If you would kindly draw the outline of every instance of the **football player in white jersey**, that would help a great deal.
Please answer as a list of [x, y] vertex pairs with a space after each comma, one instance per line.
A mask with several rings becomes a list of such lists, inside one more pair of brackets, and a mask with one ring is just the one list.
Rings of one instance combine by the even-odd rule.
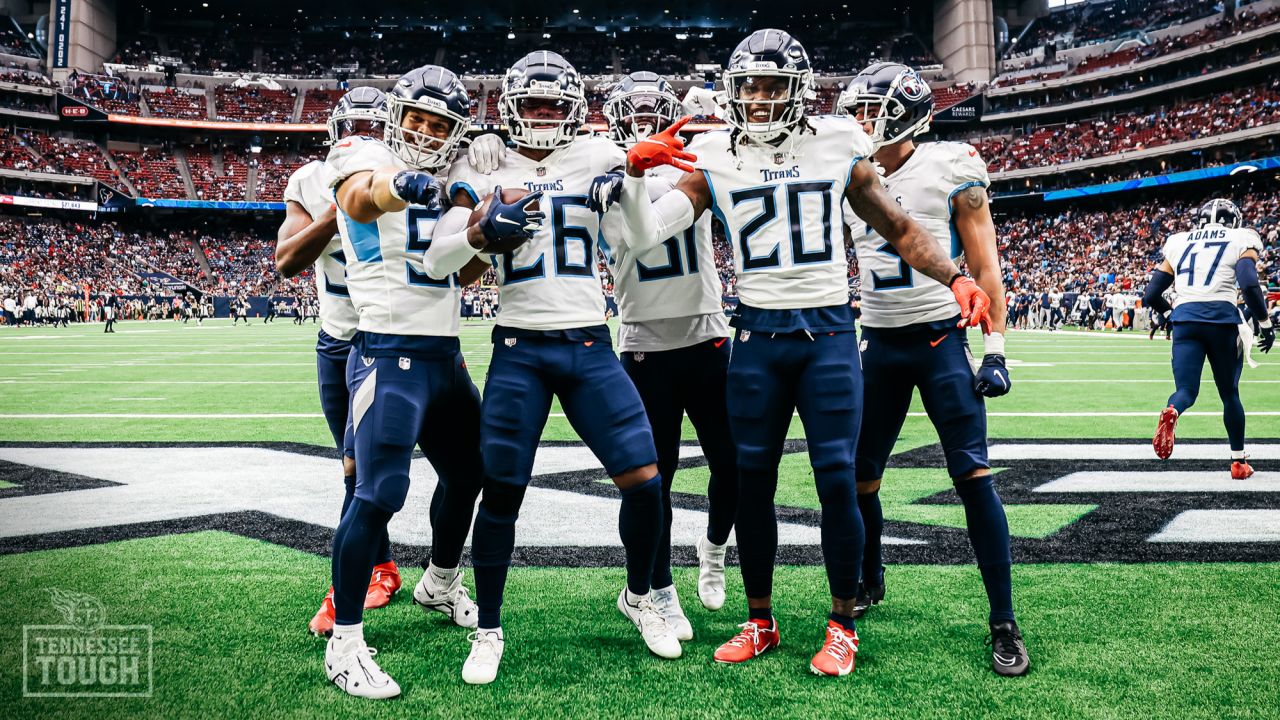
[[[317, 374], [322, 410], [338, 450], [342, 452], [345, 490], [340, 519], [354, 497], [356, 468], [348, 431], [349, 397], [347, 387], [348, 361], [358, 318], [346, 286], [341, 238], [338, 234], [333, 198], [326, 175], [326, 163], [316, 160], [302, 166], [290, 176], [284, 194], [287, 215], [279, 230], [275, 257], [278, 270], [283, 277], [293, 278], [307, 267], [313, 266], [320, 306], [321, 327], [317, 342]], [[382, 138], [386, 119], [386, 96], [378, 89], [363, 86], [346, 93], [336, 104], [327, 123], [330, 145], [352, 135]], [[389, 541], [381, 540], [386, 556], [375, 572], [364, 603], [370, 609], [386, 606], [400, 586], [400, 572], [390, 557]], [[331, 586], [308, 627], [316, 635], [328, 635], [334, 622], [333, 590]]]
[[354, 344], [359, 357], [350, 375], [351, 414], [357, 470], [354, 497], [335, 534], [333, 556], [335, 624], [324, 655], [327, 677], [350, 694], [374, 699], [399, 695], [399, 685], [380, 669], [362, 638], [363, 594], [355, 591], [368, 583], [388, 521], [404, 504], [414, 446], [420, 448], [440, 478], [431, 509], [432, 559], [414, 591], [414, 602], [465, 627], [475, 627], [475, 608], [461, 582], [458, 565], [482, 479], [479, 445], [479, 394], [466, 369], [458, 340], [461, 288], [466, 280], [453, 273], [434, 276], [422, 270], [422, 253], [444, 236], [481, 247], [506, 235], [524, 242], [538, 223], [518, 206], [492, 202], [481, 223], [468, 227], [469, 209], [444, 210], [439, 184], [429, 172], [445, 169], [469, 123], [469, 97], [456, 74], [429, 64], [400, 77], [388, 95], [386, 143], [355, 135], [333, 145], [327, 160], [329, 184], [334, 191], [346, 265], [347, 288], [359, 317]]
[[[542, 193], [541, 206], [549, 220], [529, 243], [512, 252], [492, 257], [500, 290], [493, 354], [484, 392], [481, 439], [486, 479], [473, 533], [472, 557], [475, 570], [479, 628], [461, 674], [468, 684], [490, 683], [496, 678], [505, 641], [501, 626], [502, 597], [515, 540], [515, 523], [532, 471], [534, 456], [554, 397], [558, 398], [570, 423], [601, 462], [621, 492], [619, 530], [626, 554], [627, 583], [618, 596], [618, 608], [638, 629], [651, 652], [670, 659], [681, 655], [680, 640], [650, 597], [651, 577], [662, 528], [662, 481], [658, 474], [653, 438], [642, 401], [612, 349], [596, 257], [599, 217], [588, 208], [588, 193], [594, 177], [622, 167], [625, 154], [604, 136], [577, 137], [588, 109], [581, 80], [573, 66], [557, 53], [536, 51], [517, 61], [507, 73], [500, 101], [501, 116], [516, 147], [503, 153], [500, 168], [487, 177], [459, 159], [449, 177], [449, 195], [461, 207], [479, 203], [478, 187], [494, 185]], [[459, 267], [477, 252], [459, 243], [438, 243], [425, 257], [427, 270], [438, 275]]]
[[[946, 456], [948, 472], [965, 507], [967, 526], [989, 600], [993, 671], [1008, 676], [1025, 674], [1030, 664], [1012, 608], [1010, 539], [1005, 511], [994, 486], [988, 458], [984, 398], [1004, 395], [1012, 388], [1003, 353], [1006, 311], [995, 233], [986, 194], [989, 181], [985, 163], [972, 146], [962, 143], [913, 141], [928, 130], [934, 107], [930, 88], [911, 67], [882, 61], [861, 70], [838, 100], [838, 111], [859, 120], [877, 148], [872, 158], [882, 172], [881, 181], [891, 198], [929, 232], [938, 248], [955, 260], [963, 256], [968, 270], [991, 299], [990, 321], [982, 324], [985, 354], [976, 375], [965, 331], [957, 323], [961, 310], [951, 292], [941, 283], [912, 269], [873, 226], [847, 215], [858, 259], [862, 296], [862, 363], [864, 375], [864, 415], [876, 422], [863, 424], [855, 458], [858, 504], [867, 533], [855, 614], [858, 618], [885, 596], [881, 543], [883, 517], [878, 489], [917, 387]], [[1023, 294], [1028, 303], [1038, 303], [1038, 296]]]
[[[1203, 366], [1207, 356], [1224, 410], [1223, 417], [1230, 444], [1232, 478], [1245, 479], [1254, 474], [1245, 451], [1245, 415], [1239, 394], [1238, 384], [1244, 359], [1248, 358], [1254, 336], [1249, 320], [1258, 323], [1260, 349], [1267, 354], [1276, 340], [1256, 266], [1263, 248], [1258, 232], [1244, 226], [1241, 211], [1227, 199], [1214, 199], [1205, 203], [1197, 212], [1196, 229], [1171, 235], [1164, 244], [1162, 262], [1152, 273], [1142, 303], [1160, 313], [1171, 311], [1167, 320], [1173, 324], [1172, 365], [1176, 389], [1161, 414], [1152, 445], [1158, 457], [1166, 460], [1173, 452], [1177, 420], [1197, 399]], [[1242, 318], [1236, 304], [1236, 287], [1243, 294], [1250, 318]], [[1177, 293], [1171, 309], [1163, 294], [1172, 286]]]
[[[676, 133], [685, 120], [636, 144], [628, 153], [627, 173], [618, 207], [629, 227], [628, 240], [638, 252], [680, 234], [708, 209], [721, 219], [734, 252], [740, 305], [732, 323], [737, 329], [728, 375], [730, 429], [738, 451], [740, 490], [736, 533], [750, 615], [741, 632], [715, 652], [717, 662], [742, 663], [778, 645], [778, 628], [772, 614], [772, 577], [778, 544], [774, 501], [780, 460], [794, 409], [803, 423], [822, 512], [822, 547], [832, 599], [822, 648], [809, 663], [814, 673], [838, 676], [852, 672], [858, 642], [852, 617], [864, 539], [854, 484], [854, 454], [861, 418], [862, 380], [839, 223], [842, 199], [884, 236], [908, 264], [952, 289], [965, 324], [983, 322], [989, 301], [974, 281], [961, 273], [933, 237], [885, 194], [867, 157], [874, 149], [862, 129], [849, 117], [804, 117], [805, 100], [812, 94], [813, 77], [805, 49], [785, 31], [758, 30], [737, 46], [725, 68], [726, 118], [733, 130], [705, 132], [692, 141], [687, 153]], [[671, 192], [650, 202], [643, 171], [666, 163], [689, 171]], [[696, 159], [700, 173], [686, 163]]]
[[[730, 349], [728, 324], [722, 309], [723, 290], [715, 264], [710, 212], [704, 212], [693, 226], [659, 246], [639, 253], [630, 247], [620, 213], [607, 213], [602, 221], [603, 249], [614, 279], [614, 293], [620, 313], [619, 346], [623, 365], [643, 399], [658, 451], [658, 469], [664, 483], [664, 530], [654, 569], [654, 600], [684, 641], [692, 638], [692, 628], [680, 607], [671, 574], [670, 529], [672, 514], [669, 491], [679, 460], [681, 428], [686, 413], [694, 427], [710, 470], [708, 528], [696, 543], [699, 565], [698, 597], [706, 608], [717, 611], [724, 604], [724, 559], [737, 505], [736, 451], [728, 430], [725, 390]], [[629, 73], [612, 88], [603, 108], [611, 137], [623, 150], [671, 125], [680, 115], [680, 102], [668, 82], [652, 72]], [[618, 172], [599, 177], [592, 187], [592, 209], [604, 213], [620, 191], [624, 174]], [[645, 180], [651, 200], [671, 191], [684, 173], [672, 166], [655, 167]]]

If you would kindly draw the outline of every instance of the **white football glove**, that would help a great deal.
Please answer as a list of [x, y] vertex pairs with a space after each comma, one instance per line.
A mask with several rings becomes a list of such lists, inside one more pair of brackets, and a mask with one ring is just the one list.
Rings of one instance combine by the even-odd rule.
[[501, 159], [506, 149], [506, 145], [501, 136], [495, 133], [485, 133], [472, 140], [467, 152], [468, 161], [472, 168], [478, 172], [487, 175], [497, 170], [501, 164]]
[[687, 114], [698, 116], [722, 117], [723, 107], [720, 100], [721, 93], [702, 87], [694, 86], [689, 88], [682, 102], [683, 108]]

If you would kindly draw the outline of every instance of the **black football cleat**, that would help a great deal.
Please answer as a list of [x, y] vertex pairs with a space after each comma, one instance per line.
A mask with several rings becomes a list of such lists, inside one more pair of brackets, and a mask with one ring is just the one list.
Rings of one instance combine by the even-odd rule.
[[1029, 658], [1019, 628], [1014, 620], [990, 623], [990, 634], [986, 642], [992, 649], [992, 669], [998, 675], [1010, 677], [1025, 675], [1029, 668]]
[[880, 603], [885, 598], [885, 586], [881, 577], [881, 584], [868, 588], [863, 582], [859, 582], [857, 591], [851, 613], [851, 617], [855, 618], [861, 618], [872, 606]]

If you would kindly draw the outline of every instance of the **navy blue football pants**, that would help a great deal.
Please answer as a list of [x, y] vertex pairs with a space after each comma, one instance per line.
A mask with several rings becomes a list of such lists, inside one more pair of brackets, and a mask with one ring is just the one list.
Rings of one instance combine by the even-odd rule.
[[855, 331], [811, 335], [802, 332], [777, 334], [737, 330], [728, 373], [727, 398], [731, 435], [736, 443], [740, 481], [737, 536], [741, 569], [748, 599], [772, 596], [772, 579], [778, 541], [775, 502], [779, 464], [794, 410], [802, 421], [822, 512], [821, 542], [831, 594], [838, 599], [855, 597], [864, 541], [863, 524], [856, 504], [854, 470], [855, 445], [862, 416], [862, 378]]
[[351, 404], [357, 474], [355, 498], [339, 526], [334, 551], [335, 607], [339, 624], [359, 623], [365, 592], [378, 547], [372, 536], [403, 506], [410, 485], [409, 472], [414, 447], [419, 447], [440, 478], [431, 505], [432, 560], [440, 567], [457, 567], [484, 476], [479, 446], [480, 398], [454, 338], [441, 338], [442, 354], [429, 358], [378, 357], [357, 359], [352, 373]]
[[663, 480], [664, 526], [656, 557], [652, 582], [654, 587], [665, 588], [672, 584], [670, 556], [672, 511], [670, 499], [671, 486], [679, 461], [682, 425], [686, 412], [695, 430], [710, 472], [707, 494], [709, 506], [707, 539], [718, 546], [726, 543], [737, 511], [738, 481], [736, 450], [730, 435], [726, 401], [726, 379], [732, 346], [728, 338], [719, 338], [683, 348], [657, 352], [624, 352], [621, 357], [623, 367], [633, 382], [643, 402], [652, 430], [658, 458], [657, 467]]
[[[655, 463], [657, 456], [644, 405], [607, 341], [576, 341], [538, 336], [495, 341], [483, 402], [480, 444], [484, 461], [484, 489], [473, 532], [472, 550], [480, 628], [498, 627], [506, 577], [514, 549], [514, 529], [525, 490], [531, 479], [534, 458], [554, 397], [558, 398], [568, 421], [612, 477]], [[619, 530], [627, 555], [628, 585], [635, 593], [647, 593], [661, 529], [661, 488], [654, 479], [637, 489], [623, 491]], [[631, 523], [629, 505], [645, 504], [645, 514], [652, 522]]]
[[1176, 389], [1167, 402], [1181, 414], [1194, 404], [1198, 395], [1204, 362], [1208, 359], [1216, 387], [1224, 406], [1223, 418], [1232, 450], [1243, 451], [1245, 435], [1245, 413], [1240, 399], [1238, 386], [1243, 364], [1243, 353], [1237, 327], [1233, 324], [1183, 321], [1173, 323], [1172, 366]]

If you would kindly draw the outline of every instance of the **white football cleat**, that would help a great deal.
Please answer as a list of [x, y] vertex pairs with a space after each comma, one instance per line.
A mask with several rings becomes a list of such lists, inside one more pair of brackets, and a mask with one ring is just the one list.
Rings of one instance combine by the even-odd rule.
[[650, 597], [653, 603], [665, 618], [679, 641], [691, 641], [694, 635], [692, 627], [681, 607], [676, 589], [673, 585], [666, 588], [651, 590]]
[[641, 596], [634, 606], [627, 600], [628, 590], [624, 586], [618, 598], [617, 605], [621, 613], [636, 626], [650, 651], [657, 656], [669, 659], [679, 658], [682, 654], [682, 648], [673, 628], [651, 600], [649, 595]]
[[423, 572], [422, 577], [415, 586], [412, 595], [413, 603], [423, 608], [424, 612], [438, 612], [446, 616], [459, 626], [474, 629], [478, 623], [478, 610], [476, 604], [469, 596], [467, 588], [462, 585], [462, 572], [458, 571], [450, 582], [446, 584], [439, 582], [430, 568]]
[[725, 600], [725, 560], [728, 544], [716, 546], [704, 536], [700, 536], [696, 545], [699, 564], [698, 595], [701, 602], [707, 610], [716, 611], [723, 607]]
[[386, 673], [380, 667], [373, 658], [377, 653], [376, 649], [368, 647], [363, 640], [344, 643], [347, 647], [345, 652], [337, 651], [336, 647], [341, 641], [330, 638], [326, 646], [325, 657], [325, 668], [328, 679], [347, 693], [353, 696], [374, 699], [386, 699], [398, 696], [401, 691], [397, 683]]
[[473, 645], [462, 669], [462, 679], [468, 684], [487, 684], [495, 681], [505, 645], [502, 629], [483, 629], [471, 633], [468, 638]]

